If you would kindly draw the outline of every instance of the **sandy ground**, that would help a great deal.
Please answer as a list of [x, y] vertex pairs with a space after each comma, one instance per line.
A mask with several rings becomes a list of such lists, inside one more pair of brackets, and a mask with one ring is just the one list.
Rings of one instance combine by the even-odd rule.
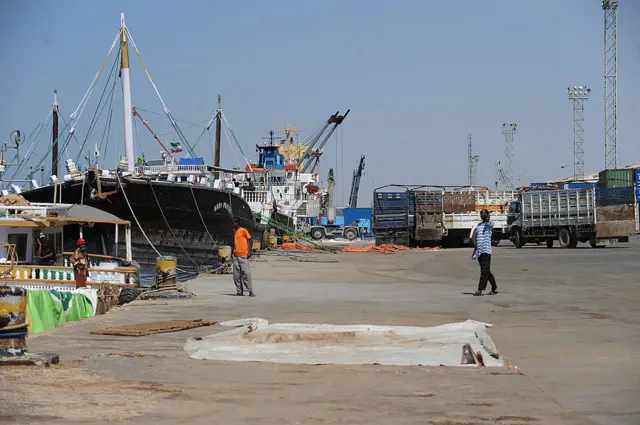
[[[230, 276], [203, 277], [189, 283], [189, 289], [198, 295], [194, 300], [140, 301], [103, 315], [28, 338], [30, 351], [59, 353], [63, 363], [51, 368], [5, 368], [0, 370], [0, 423], [15, 424], [125, 423], [140, 424], [176, 423], [185, 424], [423, 424], [446, 425], [481, 424], [585, 424], [628, 425], [640, 423], [637, 395], [640, 388], [640, 289], [639, 241], [613, 248], [564, 250], [540, 247], [496, 248], [493, 267], [501, 292], [498, 296], [476, 298], [463, 293], [475, 290], [478, 270], [467, 249], [432, 252], [403, 252], [390, 255], [354, 253], [307, 255], [300, 262], [285, 257], [265, 256], [253, 263], [255, 298], [236, 298]], [[308, 366], [259, 363], [202, 361], [189, 359], [181, 348], [188, 337], [207, 335], [224, 329], [218, 326], [140, 337], [89, 335], [89, 330], [108, 325], [171, 319], [227, 320], [245, 317], [261, 317], [273, 322], [404, 325], [429, 326], [470, 319], [494, 323], [490, 334], [508, 363], [519, 366], [519, 371], [504, 369], [480, 369], [362, 366]]]

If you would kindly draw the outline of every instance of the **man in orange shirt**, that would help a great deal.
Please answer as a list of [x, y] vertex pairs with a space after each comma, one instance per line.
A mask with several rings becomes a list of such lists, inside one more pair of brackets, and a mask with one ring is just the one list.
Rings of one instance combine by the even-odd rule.
[[251, 250], [252, 242], [250, 233], [244, 228], [240, 226], [240, 221], [238, 217], [232, 217], [232, 224], [235, 232], [234, 243], [234, 253], [232, 262], [233, 266], [233, 277], [236, 288], [236, 296], [243, 296], [244, 290], [248, 291], [250, 298], [255, 296], [252, 290], [251, 273], [249, 263], [249, 259], [252, 253]]

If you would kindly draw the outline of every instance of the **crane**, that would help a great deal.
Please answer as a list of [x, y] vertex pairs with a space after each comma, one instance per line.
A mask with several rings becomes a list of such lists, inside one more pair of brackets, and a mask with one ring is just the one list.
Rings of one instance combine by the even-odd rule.
[[[348, 109], [344, 115], [339, 115], [339, 111], [332, 115], [313, 138], [309, 142], [307, 149], [298, 161], [298, 167], [301, 172], [306, 172], [314, 163], [314, 170], [316, 169], [324, 146], [327, 142], [337, 127], [337, 126], [341, 124], [347, 116], [350, 111]], [[319, 143], [317, 149], [315, 146], [323, 135], [322, 141]], [[331, 127], [327, 132], [330, 125]]]
[[358, 167], [354, 170], [349, 199], [348, 206], [351, 208], [357, 208], [357, 201], [360, 183], [361, 178], [365, 167], [365, 155], [362, 153]]

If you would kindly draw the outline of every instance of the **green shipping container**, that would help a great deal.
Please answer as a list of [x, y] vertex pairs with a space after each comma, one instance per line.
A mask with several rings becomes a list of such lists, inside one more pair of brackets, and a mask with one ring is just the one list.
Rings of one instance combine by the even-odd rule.
[[634, 184], [634, 169], [610, 169], [599, 172], [599, 187], [604, 188], [617, 188], [633, 186]]

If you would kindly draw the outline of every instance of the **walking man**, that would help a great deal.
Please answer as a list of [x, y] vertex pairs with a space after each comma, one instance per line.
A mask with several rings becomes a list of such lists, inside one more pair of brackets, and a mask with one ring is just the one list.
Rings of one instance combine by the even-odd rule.
[[494, 222], [490, 220], [490, 215], [488, 210], [484, 209], [480, 211], [481, 222], [477, 227], [476, 240], [475, 247], [472, 258], [477, 258], [479, 263], [481, 272], [477, 291], [474, 294], [474, 296], [481, 296], [486, 288], [488, 281], [491, 285], [491, 290], [488, 295], [494, 295], [498, 293], [495, 279], [491, 271], [492, 243], [492, 238]]
[[240, 226], [240, 221], [238, 217], [232, 217], [232, 224], [235, 232], [234, 243], [234, 253], [232, 261], [233, 269], [233, 277], [236, 288], [236, 296], [243, 296], [245, 289], [251, 298], [255, 296], [252, 289], [252, 285], [249, 259], [252, 253], [251, 251], [252, 241], [250, 233], [244, 228]]

